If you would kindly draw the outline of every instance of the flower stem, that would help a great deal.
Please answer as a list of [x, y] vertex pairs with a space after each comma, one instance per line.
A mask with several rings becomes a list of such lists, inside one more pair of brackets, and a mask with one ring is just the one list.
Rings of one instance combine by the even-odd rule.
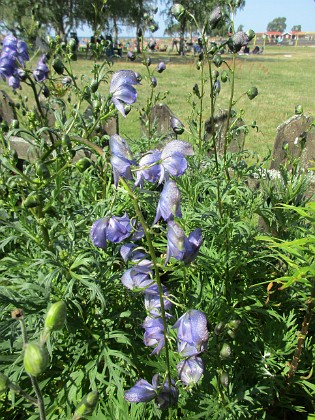
[[171, 396], [171, 375], [170, 368], [169, 345], [168, 341], [167, 328], [166, 315], [163, 297], [163, 289], [161, 281], [160, 276], [156, 253], [154, 248], [150, 231], [139, 205], [137, 196], [133, 193], [128, 184], [121, 178], [120, 179], [122, 184], [128, 193], [132, 200], [137, 217], [143, 228], [147, 242], [148, 247], [152, 263], [153, 263], [155, 278], [158, 288], [160, 301], [161, 311], [161, 317], [163, 321], [164, 332], [165, 346], [165, 353], [167, 372], [167, 378], [169, 382], [170, 386], [170, 398]]

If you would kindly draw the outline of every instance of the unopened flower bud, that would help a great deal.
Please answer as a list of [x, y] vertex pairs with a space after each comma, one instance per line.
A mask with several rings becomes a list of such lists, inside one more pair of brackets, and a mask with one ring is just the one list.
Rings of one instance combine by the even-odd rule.
[[223, 62], [223, 60], [220, 54], [215, 54], [217, 55], [214, 55], [213, 59], [213, 63], [214, 63], [216, 67], [220, 67]]
[[229, 75], [228, 71], [227, 70], [223, 70], [221, 74], [221, 80], [223, 83], [227, 82]]
[[295, 114], [299, 115], [303, 113], [303, 109], [302, 105], [299, 104], [295, 106]]
[[60, 301], [53, 304], [52, 304], [47, 313], [45, 321], [45, 328], [50, 331], [54, 331], [61, 330], [64, 326], [66, 318], [66, 305], [64, 301]]
[[184, 126], [182, 122], [177, 118], [175, 117], [171, 117], [170, 120], [170, 125], [175, 134], [181, 135], [184, 131]]
[[222, 346], [220, 353], [220, 355], [222, 359], [226, 359], [230, 358], [231, 354], [231, 348], [229, 344], [225, 343]]
[[225, 387], [228, 387], [229, 381], [229, 377], [227, 373], [226, 372], [222, 372], [219, 378], [221, 385]]
[[25, 348], [24, 359], [24, 367], [27, 373], [35, 377], [45, 371], [49, 364], [49, 356], [48, 352], [46, 348], [37, 343], [28, 343]]
[[97, 391], [93, 391], [89, 393], [81, 400], [81, 401], [77, 407], [74, 414], [73, 418], [74, 420], [78, 420], [87, 416], [91, 415], [95, 408], [99, 399], [99, 395]]
[[1, 395], [6, 392], [7, 389], [9, 384], [9, 380], [7, 376], [2, 373], [0, 373], [0, 395]]
[[64, 65], [61, 59], [57, 58], [53, 60], [52, 65], [52, 66], [56, 73], [60, 75], [63, 74], [64, 70]]
[[222, 17], [222, 12], [220, 7], [219, 6], [212, 10], [212, 12], [210, 13], [209, 22], [210, 26], [213, 30], [215, 28], [221, 19]]
[[127, 57], [130, 61], [134, 61], [136, 59], [136, 55], [131, 51], [128, 51], [127, 56]]
[[172, 6], [171, 10], [171, 14], [178, 20], [179, 20], [184, 16], [185, 12], [185, 7], [182, 5], [178, 3], [176, 3]]
[[252, 100], [258, 95], [258, 89], [256, 87], [252, 87], [246, 92], [249, 99]]
[[251, 29], [248, 30], [244, 33], [247, 35], [248, 39], [248, 41], [252, 41], [250, 40], [254, 39], [255, 35], [256, 35], [254, 31]]

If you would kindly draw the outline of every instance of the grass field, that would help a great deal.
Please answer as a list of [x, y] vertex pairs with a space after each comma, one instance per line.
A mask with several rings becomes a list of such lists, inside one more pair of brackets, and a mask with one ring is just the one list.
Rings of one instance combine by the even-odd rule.
[[[237, 56], [236, 68], [235, 98], [237, 98], [250, 87], [256, 86], [260, 94], [252, 101], [248, 100], [246, 95], [236, 104], [236, 109], [244, 109], [246, 122], [256, 121], [260, 129], [258, 133], [254, 130], [250, 131], [247, 140], [247, 147], [255, 151], [261, 155], [265, 155], [269, 148], [273, 149], [273, 144], [276, 133], [277, 126], [294, 114], [295, 104], [302, 104], [305, 113], [315, 115], [314, 100], [315, 89], [313, 77], [313, 63], [315, 59], [315, 48], [309, 47], [283, 47], [268, 47], [262, 55]], [[196, 68], [197, 58], [191, 55], [180, 57], [174, 53], [169, 54], [155, 53], [151, 55], [153, 63], [151, 68], [155, 68], [159, 61], [164, 60], [167, 65], [166, 71], [161, 74], [156, 73], [158, 84], [156, 91], [168, 91], [169, 93], [164, 101], [172, 110], [179, 119], [185, 124], [191, 112], [190, 106], [187, 102], [187, 95], [191, 93], [194, 84], [199, 83], [200, 73]], [[120, 124], [121, 134], [136, 140], [140, 135], [140, 123], [138, 114], [133, 110], [123, 122], [122, 117]], [[139, 56], [135, 62], [130, 62], [124, 57], [114, 61], [112, 69], [116, 71], [120, 69], [133, 69], [145, 77], [146, 71]], [[74, 72], [78, 75], [85, 73], [90, 77], [93, 61], [82, 58], [73, 63]], [[222, 87], [217, 103], [219, 107], [226, 108], [228, 104], [229, 83], [225, 83]], [[142, 85], [138, 87], [138, 99], [135, 106], [139, 108], [148, 96], [148, 84], [144, 79]], [[103, 86], [102, 91], [106, 94], [108, 86]], [[7, 85], [0, 82], [0, 89]], [[231, 62], [231, 56], [226, 56], [227, 60]], [[219, 70], [223, 70], [226, 66], [222, 65]], [[184, 134], [182, 138], [187, 138], [188, 134]], [[209, 115], [209, 111], [205, 116], [205, 120]], [[5, 91], [10, 92], [7, 86]]]

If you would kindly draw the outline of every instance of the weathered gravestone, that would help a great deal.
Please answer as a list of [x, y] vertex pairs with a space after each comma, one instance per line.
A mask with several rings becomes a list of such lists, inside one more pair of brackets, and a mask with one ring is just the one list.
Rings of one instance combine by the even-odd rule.
[[300, 168], [307, 169], [315, 166], [315, 127], [311, 127], [314, 118], [310, 116], [300, 115], [295, 115], [279, 126], [278, 125], [270, 169], [279, 170], [281, 164], [286, 163], [288, 164], [288, 168], [291, 168], [290, 160], [295, 159], [300, 157]]
[[[175, 136], [170, 124], [170, 119], [175, 116], [171, 110], [166, 104], [160, 103], [152, 107], [150, 118], [150, 123], [152, 128], [154, 132], [158, 136]], [[141, 120], [141, 125], [142, 131], [145, 135], [148, 130], [148, 123], [144, 116]]]
[[15, 109], [14, 102], [7, 94], [4, 90], [0, 90], [0, 122], [5, 121], [10, 125], [11, 121], [17, 118]]
[[[217, 114], [214, 115], [213, 122], [211, 122], [211, 118], [205, 121], [205, 140], [210, 140], [215, 134], [215, 139], [217, 151], [221, 155], [224, 151], [224, 146], [226, 133], [228, 114], [228, 110], [224, 109], [219, 109]], [[242, 120], [237, 120], [233, 126], [231, 133], [232, 137], [227, 147], [227, 151], [232, 152], [238, 152], [243, 149], [245, 137], [244, 132], [240, 127], [244, 124]], [[234, 122], [234, 118], [230, 116], [229, 126]]]

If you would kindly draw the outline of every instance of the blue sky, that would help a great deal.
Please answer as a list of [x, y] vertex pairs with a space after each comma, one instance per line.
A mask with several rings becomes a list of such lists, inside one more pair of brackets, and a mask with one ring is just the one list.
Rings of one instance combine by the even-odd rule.
[[[267, 26], [274, 18], [281, 17], [286, 17], [287, 29], [289, 32], [294, 25], [302, 25], [302, 31], [311, 31], [315, 32], [315, 0], [246, 0], [244, 9], [236, 14], [235, 21], [235, 28], [242, 24], [245, 30], [250, 28], [257, 32], [262, 32], [266, 31]], [[163, 16], [156, 16], [159, 23], [160, 29], [154, 33], [154, 37], [160, 37], [164, 35], [165, 24]], [[119, 36], [135, 36], [135, 29], [123, 28]], [[91, 36], [91, 32], [87, 27], [77, 31], [79, 36]], [[159, 0], [159, 12], [165, 8], [165, 0]]]

